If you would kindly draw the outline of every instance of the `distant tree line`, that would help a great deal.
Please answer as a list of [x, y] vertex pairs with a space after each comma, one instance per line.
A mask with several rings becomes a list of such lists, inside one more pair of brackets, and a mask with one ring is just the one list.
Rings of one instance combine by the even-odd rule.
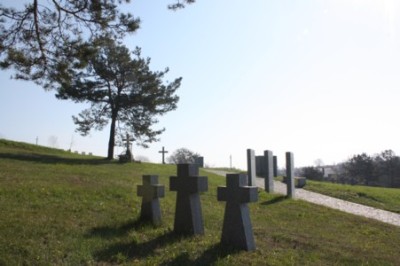
[[197, 158], [199, 158], [201, 155], [186, 148], [180, 148], [173, 152], [172, 155], [167, 158], [167, 162], [171, 164], [190, 163], [195, 163]]
[[[298, 169], [298, 174], [312, 180], [323, 180], [348, 184], [355, 184], [371, 186], [379, 186], [396, 188], [400, 188], [400, 157], [395, 155], [395, 153], [391, 150], [386, 150], [378, 154], [371, 156], [365, 153], [355, 155], [343, 163], [333, 166], [323, 166], [317, 167], [311, 166]], [[330, 173], [326, 173], [327, 169], [329, 169]]]

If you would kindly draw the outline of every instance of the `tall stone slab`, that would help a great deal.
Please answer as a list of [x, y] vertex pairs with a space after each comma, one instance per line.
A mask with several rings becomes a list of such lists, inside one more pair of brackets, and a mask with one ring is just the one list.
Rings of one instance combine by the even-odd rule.
[[278, 175], [278, 160], [277, 156], [273, 156], [273, 171], [274, 177], [277, 177]]
[[274, 191], [274, 184], [273, 165], [273, 155], [272, 151], [266, 150], [264, 153], [265, 177], [264, 182], [265, 180], [265, 191], [269, 193], [275, 192]]
[[165, 193], [165, 190], [163, 185], [158, 184], [158, 176], [154, 175], [142, 175], [143, 185], [137, 185], [137, 195], [142, 197], [141, 212], [140, 219], [144, 221], [148, 221], [153, 223], [155, 226], [161, 224], [161, 215], [159, 198], [164, 197]]
[[286, 152], [286, 176], [287, 190], [287, 194], [288, 198], [294, 198], [295, 196], [294, 176], [294, 156], [292, 152]]
[[204, 157], [202, 156], [198, 157], [197, 158], [196, 156], [195, 161], [194, 163], [198, 165], [200, 169], [201, 168], [204, 168]]
[[255, 154], [254, 150], [250, 149], [247, 149], [247, 163], [248, 181], [248, 186], [256, 186], [256, 171], [255, 158]]
[[204, 230], [201, 206], [200, 197], [199, 193], [208, 190], [208, 181], [206, 176], [199, 176], [199, 167], [195, 164], [177, 164], [177, 176], [170, 176], [170, 191], [177, 191], [176, 207], [174, 225], [174, 232], [179, 234], [192, 235], [204, 234]]
[[259, 177], [265, 177], [265, 167], [264, 156], [262, 155], [260, 156], [255, 156], [256, 162], [256, 176]]
[[222, 231], [221, 242], [223, 244], [229, 245], [239, 249], [250, 251], [256, 249], [253, 233], [249, 209], [247, 205], [248, 202], [254, 202], [258, 200], [257, 187], [253, 187], [247, 186], [247, 176], [243, 174], [226, 174], [227, 183], [227, 187], [217, 187], [217, 197], [218, 201], [226, 201], [226, 204]]

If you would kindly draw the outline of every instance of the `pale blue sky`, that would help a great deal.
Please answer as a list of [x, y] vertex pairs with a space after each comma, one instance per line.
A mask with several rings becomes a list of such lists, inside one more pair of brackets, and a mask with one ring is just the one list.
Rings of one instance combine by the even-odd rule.
[[[395, 0], [308, 0], [296, 1], [282, 0], [214, 1], [198, 0], [197, 3], [177, 12], [168, 11], [165, 6], [172, 1], [136, 0], [124, 7], [142, 19], [141, 29], [133, 36], [126, 38], [125, 44], [130, 47], [141, 46], [143, 55], [151, 57], [154, 71], [170, 67], [170, 79], [183, 76], [183, 83], [177, 94], [181, 97], [177, 110], [164, 115], [156, 127], [167, 127], [159, 142], [152, 144], [149, 149], [134, 148], [134, 155], [146, 156], [153, 162], [161, 162], [161, 156], [158, 152], [163, 145], [170, 153], [183, 146], [204, 155], [206, 164], [213, 166], [229, 166], [229, 155], [233, 156], [233, 167], [246, 168], [246, 148], [253, 148], [258, 155], [268, 148], [278, 155], [280, 167], [284, 166], [284, 152], [294, 151], [296, 166], [313, 165], [316, 159], [322, 159], [325, 164], [338, 163], [357, 153], [365, 152], [373, 154], [389, 148], [400, 154], [400, 96], [400, 2]], [[92, 131], [91, 136], [84, 138], [75, 133], [71, 117], [79, 113], [84, 106], [65, 101], [57, 101], [52, 94], [30, 83], [8, 79], [12, 72], [0, 72], [2, 87], [0, 91], [0, 137], [33, 143], [38, 136], [40, 145], [49, 145], [50, 136], [57, 137], [59, 148], [68, 149], [73, 136], [72, 150], [83, 151], [105, 156], [107, 151], [108, 129], [101, 132]], [[117, 153], [123, 152], [119, 147]]]

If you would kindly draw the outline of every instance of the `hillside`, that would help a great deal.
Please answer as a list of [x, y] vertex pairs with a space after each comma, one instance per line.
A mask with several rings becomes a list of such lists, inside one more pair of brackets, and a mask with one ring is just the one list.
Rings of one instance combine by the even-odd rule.
[[[270, 195], [260, 190], [258, 203], [250, 204], [251, 214], [257, 250], [253, 252], [236, 251], [219, 244], [225, 204], [216, 200], [216, 187], [225, 184], [225, 179], [208, 173], [209, 190], [201, 196], [206, 235], [197, 237], [179, 237], [172, 233], [176, 193], [169, 191], [169, 176], [176, 175], [176, 167], [172, 165], [146, 164], [120, 164], [93, 157], [77, 155], [62, 151], [20, 143], [0, 140], [0, 265], [42, 265], [119, 264], [152, 265], [205, 265], [209, 264], [226, 265], [294, 265], [355, 265], [360, 264], [383, 265], [400, 265], [398, 250], [400, 243], [400, 228], [377, 222], [297, 200], [290, 200], [278, 195]], [[161, 183], [166, 185], [166, 197], [161, 200], [163, 224], [158, 228], [138, 222], [141, 198], [136, 196], [136, 188], [144, 174], [159, 174]]]

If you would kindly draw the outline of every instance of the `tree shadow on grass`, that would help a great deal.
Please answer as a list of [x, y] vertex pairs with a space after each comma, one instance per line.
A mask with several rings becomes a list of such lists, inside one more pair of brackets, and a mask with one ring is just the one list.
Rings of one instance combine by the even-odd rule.
[[200, 256], [195, 259], [191, 259], [188, 253], [184, 252], [171, 261], [166, 262], [160, 265], [170, 266], [175, 265], [212, 265], [219, 260], [224, 258], [230, 255], [240, 252], [238, 249], [224, 245], [220, 243], [218, 243], [211, 246], [206, 250]]
[[187, 237], [187, 236], [175, 234], [172, 230], [151, 240], [147, 242], [141, 243], [136, 243], [135, 241], [127, 242], [129, 243], [123, 242], [113, 244], [103, 249], [97, 251], [93, 254], [97, 262], [109, 262], [113, 263], [117, 262], [119, 255], [122, 255], [125, 259], [129, 261], [136, 258], [136, 259], [145, 258], [152, 255], [155, 251], [155, 250], [176, 242], [178, 242]]
[[118, 257], [122, 255], [126, 260], [131, 260], [137, 258], [144, 258], [151, 255], [157, 249], [181, 240], [188, 236], [183, 235], [179, 235], [171, 231], [169, 231], [147, 242], [141, 243], [137, 243], [135, 240], [127, 242], [125, 236], [127, 236], [131, 230], [139, 231], [149, 227], [156, 227], [151, 223], [138, 218], [135, 220], [130, 220], [122, 224], [115, 226], [107, 226], [95, 227], [89, 230], [85, 235], [86, 238], [97, 237], [105, 238], [114, 243], [102, 249], [94, 252], [94, 257], [97, 262], [103, 262], [118, 263]]
[[288, 198], [286, 197], [288, 196], [282, 195], [277, 197], [276, 197], [268, 201], [262, 202], [261, 205], [270, 205], [281, 202], [282, 201]]
[[67, 158], [54, 155], [47, 155], [32, 153], [26, 153], [22, 154], [22, 153], [17, 154], [9, 153], [0, 153], [0, 159], [8, 159], [24, 161], [41, 163], [48, 164], [56, 164], [58, 163], [74, 165], [89, 165], [112, 164], [117, 164], [118, 162], [114, 160], [109, 160], [102, 158]]
[[[97, 251], [93, 254], [96, 261], [100, 263], [118, 263], [118, 258], [122, 256], [127, 261], [131, 261], [135, 259], [142, 259], [151, 256], [156, 250], [191, 237], [190, 235], [178, 234], [172, 231], [169, 231], [155, 238], [143, 243], [138, 243], [134, 240], [128, 242], [124, 240], [112, 244], [102, 249]], [[235, 247], [231, 247], [218, 243], [211, 246], [198, 257], [192, 260], [186, 251], [183, 251], [173, 259], [162, 264], [163, 265], [208, 265], [212, 264], [218, 260], [224, 258], [229, 255], [239, 252]], [[112, 239], [119, 240], [119, 238], [127, 235], [132, 230], [138, 231], [147, 227], [153, 227], [152, 223], [144, 222], [138, 218], [138, 219], [129, 221], [117, 226], [110, 226], [96, 227], [88, 231], [85, 237], [100, 237], [112, 240]]]
[[130, 230], [137, 230], [142, 228], [146, 226], [152, 226], [152, 225], [139, 219], [128, 221], [127, 222], [118, 226], [105, 226], [95, 227], [89, 230], [84, 236], [88, 238], [93, 237], [98, 237], [105, 238], [109, 239], [122, 236], [127, 234]]

